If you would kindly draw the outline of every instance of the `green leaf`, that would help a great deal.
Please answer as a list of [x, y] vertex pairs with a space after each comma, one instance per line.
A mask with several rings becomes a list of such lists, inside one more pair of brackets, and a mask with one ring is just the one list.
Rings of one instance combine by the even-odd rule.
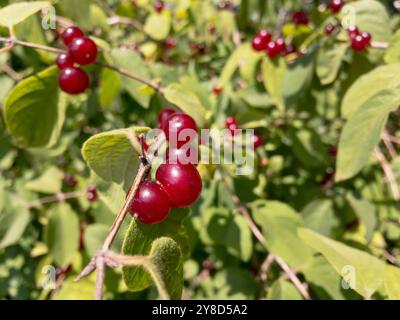
[[39, 177], [26, 183], [25, 188], [31, 191], [44, 193], [53, 194], [57, 193], [61, 191], [62, 184], [62, 180], [64, 175], [63, 172], [56, 167], [55, 166], [51, 166]]
[[91, 19], [87, 18], [90, 17], [90, 6], [91, 0], [68, 0], [66, 1], [57, 1], [57, 5], [61, 10], [63, 15], [69, 18], [82, 28], [88, 28], [91, 24]]
[[385, 264], [377, 258], [365, 252], [353, 248], [328, 238], [308, 229], [301, 228], [298, 232], [299, 236], [309, 245], [324, 256], [338, 273], [344, 277], [349, 286], [360, 294], [365, 298], [370, 298], [375, 291], [383, 284], [383, 274]]
[[79, 247], [79, 235], [80, 231], [79, 224], [79, 219], [77, 215], [67, 203], [61, 203], [49, 209], [48, 216], [49, 218], [45, 236], [46, 243], [50, 254], [59, 266], [66, 266], [71, 263], [74, 255], [77, 251]]
[[151, 274], [152, 278], [155, 283], [160, 295], [164, 299], [174, 299], [176, 300], [181, 298], [183, 286], [183, 260], [180, 246], [172, 239], [167, 237], [163, 237], [153, 241], [149, 255], [149, 263], [145, 265], [147, 271]]
[[213, 245], [221, 245], [225, 247], [228, 252], [244, 261], [248, 261], [251, 256], [253, 248], [252, 238], [252, 234], [245, 219], [240, 215], [236, 215], [223, 208], [209, 208], [204, 214], [204, 218], [203, 223], [204, 227], [201, 234], [204, 243]]
[[171, 103], [175, 104], [177, 106], [184, 112], [190, 115], [196, 122], [201, 129], [204, 125], [206, 120], [206, 111], [205, 107], [201, 104], [200, 99], [191, 91], [186, 88], [181, 84], [177, 83], [173, 83], [166, 87], [164, 93], [165, 98]]
[[[4, 193], [0, 199], [0, 249], [5, 248], [18, 242], [21, 238], [31, 219], [30, 212], [25, 208], [21, 204], [21, 200], [18, 196], [14, 194]], [[0, 187], [3, 188], [4, 186], [0, 183]]]
[[214, 288], [214, 293], [209, 298], [219, 300], [225, 300], [229, 299], [234, 300], [255, 299], [257, 288], [257, 284], [255, 279], [253, 275], [247, 270], [232, 267], [228, 267], [218, 272], [211, 281]]
[[58, 72], [56, 67], [51, 67], [43, 71], [20, 82], [10, 93], [5, 103], [5, 119], [8, 130], [20, 145], [27, 147], [42, 147], [52, 144], [57, 139], [64, 121], [66, 104], [64, 99], [59, 99], [58, 80]]
[[400, 300], [400, 269], [396, 267], [388, 265], [386, 265], [384, 271], [384, 282], [385, 288], [390, 300]]
[[138, 154], [140, 146], [136, 138], [142, 133], [148, 132], [148, 128], [138, 127], [131, 127], [133, 128], [115, 130], [102, 133], [93, 136], [86, 141], [82, 148], [82, 153], [83, 157], [93, 171], [104, 180], [119, 183], [132, 181], [136, 173], [138, 161]]
[[273, 283], [268, 292], [267, 299], [270, 300], [302, 300], [302, 296], [293, 284], [287, 280], [282, 280], [278, 279]]
[[392, 37], [389, 43], [389, 46], [387, 50], [385, 50], [384, 59], [385, 63], [390, 64], [399, 63], [400, 61], [400, 30], [398, 30]]
[[40, 10], [47, 7], [51, 6], [51, 3], [47, 1], [38, 1], [32, 2], [23, 2], [11, 4], [5, 7], [0, 9], [0, 25], [10, 28], [19, 23], [23, 21], [30, 16], [34, 14]]
[[286, 105], [290, 105], [295, 103], [300, 94], [304, 92], [310, 84], [313, 78], [314, 72], [315, 49], [307, 54], [299, 58], [293, 63], [289, 65], [285, 74], [282, 85], [282, 91], [284, 99]]
[[107, 225], [98, 223], [94, 223], [96, 224], [91, 224], [85, 229], [84, 236], [84, 245], [87, 252], [89, 256], [94, 256], [98, 251], [101, 247], [110, 229]]
[[148, 34], [152, 38], [159, 41], [166, 39], [169, 34], [171, 27], [171, 12], [168, 10], [164, 10], [160, 13], [153, 13], [149, 15], [144, 25], [144, 32]]
[[348, 48], [348, 43], [335, 43], [326, 44], [321, 47], [318, 53], [316, 64], [316, 73], [322, 85], [328, 85], [334, 82], [337, 77], [339, 71], [345, 54]]
[[328, 236], [331, 234], [332, 230], [338, 223], [333, 210], [333, 202], [329, 199], [319, 199], [309, 203], [303, 210], [302, 213], [304, 219], [304, 223], [305, 227], [309, 228], [321, 234]]
[[93, 300], [94, 296], [95, 287], [95, 283], [91, 278], [80, 279], [79, 283], [73, 280], [75, 279], [68, 279], [65, 281], [63, 281], [61, 288], [58, 290], [56, 290], [54, 296], [51, 298], [54, 300]]
[[345, 291], [341, 285], [341, 277], [323, 256], [317, 256], [312, 258], [312, 260], [306, 267], [303, 271], [304, 275], [306, 278], [307, 282], [309, 282], [312, 290], [317, 292], [318, 298], [322, 299], [326, 299], [328, 298], [336, 300], [342, 300], [346, 299]]
[[[370, 32], [374, 41], [383, 42], [387, 42], [391, 39], [392, 32], [391, 28], [390, 17], [384, 5], [378, 1], [372, 0], [363, 0], [349, 3], [341, 9], [340, 19], [345, 19], [341, 21], [348, 21], [355, 17], [355, 23], [360, 30]], [[383, 50], [370, 48], [368, 51], [368, 57], [373, 62], [378, 62], [382, 56], [384, 52]]]
[[238, 47], [230, 56], [228, 60], [225, 64], [220, 76], [218, 83], [219, 86], [224, 87], [231, 79], [237, 69], [242, 65], [251, 62], [257, 63], [261, 59], [263, 55], [254, 51], [249, 43], [245, 43]]
[[[180, 246], [184, 256], [188, 251], [188, 243], [186, 231], [182, 225], [182, 221], [188, 214], [188, 210], [182, 209], [173, 209], [166, 220], [158, 224], [153, 225], [143, 224], [133, 219], [125, 235], [125, 236], [122, 248], [122, 253], [125, 255], [147, 255], [150, 253], [152, 244], [157, 238], [164, 237], [169, 237], [176, 241]], [[151, 276], [140, 267], [134, 267], [127, 267], [123, 268], [123, 274], [124, 280], [129, 290], [134, 291], [140, 291], [145, 289], [152, 284]]]
[[350, 88], [346, 93], [343, 99], [341, 107], [341, 113], [344, 118], [348, 118], [360, 108], [365, 102], [378, 93], [384, 90], [392, 89], [399, 90], [400, 88], [400, 77], [398, 77], [400, 70], [400, 63], [382, 66], [376, 68], [372, 71], [360, 77]]
[[295, 155], [302, 163], [306, 168], [319, 168], [324, 167], [328, 164], [327, 153], [326, 148], [321, 140], [320, 136], [313, 130], [308, 128], [301, 128], [303, 129], [291, 130], [290, 132], [290, 136], [292, 140], [292, 150]]
[[112, 70], [104, 68], [101, 73], [100, 83], [99, 90], [99, 99], [100, 105], [104, 108], [108, 108], [111, 104], [116, 96], [119, 92], [121, 83], [121, 78], [119, 74]]
[[[149, 68], [139, 54], [132, 50], [124, 49], [112, 49], [111, 56], [112, 60], [116, 66], [123, 69], [133, 73], [147, 80], [151, 80], [151, 73]], [[148, 108], [151, 96], [147, 94], [144, 94], [140, 91], [144, 84], [140, 82], [131, 78], [126, 77], [122, 76], [122, 86], [143, 108]]]
[[267, 243], [266, 246], [269, 251], [273, 254], [280, 257], [292, 267], [298, 268], [311, 259], [312, 255], [312, 250], [299, 239], [296, 232], [297, 229], [303, 226], [303, 222], [299, 214], [286, 204], [276, 201], [271, 201], [259, 200], [251, 204], [252, 212], [256, 223], [260, 225]]
[[377, 222], [375, 210], [375, 206], [371, 202], [366, 199], [356, 199], [353, 195], [349, 194], [346, 198], [354, 212], [360, 221], [365, 227], [366, 233], [365, 237], [368, 242], [371, 241]]
[[274, 99], [278, 109], [282, 110], [285, 108], [282, 89], [285, 77], [287, 70], [287, 66], [284, 59], [275, 59], [263, 58], [262, 63], [262, 71], [263, 81], [264, 85], [270, 96]]
[[341, 134], [340, 138], [336, 168], [335, 180], [338, 182], [348, 179], [356, 175], [364, 166], [367, 162], [372, 152], [379, 142], [383, 130], [390, 112], [396, 110], [400, 103], [400, 90], [387, 89], [381, 91], [367, 100], [351, 117], [345, 125]]

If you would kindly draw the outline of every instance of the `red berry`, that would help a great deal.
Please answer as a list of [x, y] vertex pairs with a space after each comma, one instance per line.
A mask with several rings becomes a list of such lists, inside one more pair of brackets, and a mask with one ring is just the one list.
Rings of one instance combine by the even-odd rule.
[[280, 38], [279, 38], [275, 40], [275, 43], [280, 52], [281, 52], [285, 50], [286, 50], [286, 45], [284, 39]]
[[170, 202], [172, 206], [181, 208], [190, 206], [197, 200], [200, 195], [202, 188], [202, 183], [200, 175], [195, 166], [191, 164], [184, 165], [180, 164], [161, 164], [156, 173], [156, 178], [163, 187], [168, 195]]
[[157, 1], [154, 5], [155, 12], [156, 10], [159, 14], [160, 13], [163, 11], [165, 5], [163, 1]]
[[227, 118], [225, 122], [227, 128], [228, 128], [232, 125], [236, 125], [234, 126], [238, 127], [237, 122], [235, 118], [236, 117], [231, 116]]
[[353, 25], [349, 26], [346, 30], [350, 39], [352, 39], [358, 35], [360, 34], [360, 32], [357, 26]]
[[84, 36], [84, 34], [82, 30], [76, 26], [70, 26], [72, 27], [68, 27], [62, 34], [62, 37], [64, 44], [68, 46], [75, 38], [79, 38]]
[[351, 46], [353, 50], [358, 52], [362, 51], [366, 48], [366, 44], [364, 38], [360, 35], [358, 35], [351, 39]]
[[79, 94], [84, 92], [89, 86], [89, 77], [83, 69], [70, 67], [64, 69], [60, 71], [59, 78], [59, 85], [62, 90], [67, 93], [72, 94]]
[[158, 114], [158, 119], [160, 129], [161, 127], [162, 129], [169, 116], [176, 113], [176, 111], [174, 109], [170, 108], [165, 108]]
[[67, 173], [64, 173], [64, 178], [63, 178], [65, 182], [68, 186], [72, 187], [72, 188], [76, 186], [77, 182], [77, 180], [71, 175]]
[[91, 202], [92, 202], [96, 201], [98, 197], [97, 192], [96, 186], [92, 185], [89, 185], [87, 189], [87, 194], [86, 192], [87, 200]]
[[257, 36], [261, 37], [263, 41], [265, 41], [266, 44], [271, 41], [272, 36], [271, 35], [268, 31], [263, 29], [262, 31], [261, 29], [257, 35]]
[[335, 26], [331, 24], [329, 24], [325, 26], [324, 30], [324, 34], [328, 36], [332, 34], [334, 32], [335, 28]]
[[87, 65], [95, 62], [97, 55], [98, 50], [96, 45], [92, 39], [88, 38], [83, 37], [79, 38], [75, 38], [69, 45], [68, 48], [72, 58], [77, 63], [81, 65]]
[[166, 163], [175, 164], [184, 164], [182, 165], [190, 164], [197, 165], [198, 163], [198, 152], [192, 153], [191, 149], [184, 150], [184, 149], [173, 148], [169, 148], [166, 150], [165, 157]]
[[309, 23], [308, 14], [302, 11], [295, 11], [297, 12], [293, 12], [292, 17], [292, 21], [297, 25], [306, 25]]
[[253, 143], [254, 149], [256, 149], [262, 146], [263, 142], [261, 136], [257, 134], [254, 134], [253, 137]]
[[165, 43], [166, 48], [168, 49], [172, 49], [176, 47], [177, 43], [175, 39], [171, 37], [170, 37], [166, 39], [164, 45]]
[[170, 211], [171, 207], [169, 202], [168, 197], [164, 189], [157, 182], [151, 181], [144, 181], [140, 186], [132, 202], [129, 210], [132, 215], [137, 215], [137, 218], [143, 223], [148, 224], [152, 224], [159, 223], [165, 219], [168, 215]]
[[252, 48], [256, 51], [262, 51], [266, 49], [266, 45], [262, 38], [259, 36], [257, 36], [252, 39]]
[[333, 13], [337, 13], [341, 10], [345, 3], [344, 4], [344, 0], [329, 0], [329, 6], [331, 10]]
[[213, 94], [217, 96], [221, 94], [223, 92], [223, 88], [217, 85], [213, 87]]
[[371, 43], [372, 37], [370, 33], [368, 32], [362, 32], [361, 35], [362, 36], [364, 40], [365, 46], [369, 46]]
[[57, 65], [60, 70], [70, 67], [73, 67], [74, 65], [74, 61], [71, 56], [67, 53], [62, 53], [57, 57], [56, 62]]
[[196, 134], [198, 129], [196, 124], [193, 118], [186, 114], [182, 113], [176, 113], [169, 116], [161, 129], [165, 132], [166, 138], [171, 144], [170, 138], [176, 139], [176, 147], [180, 148], [182, 146], [186, 143], [190, 141], [190, 137], [186, 137], [186, 139], [182, 141], [180, 139], [180, 134], [184, 135], [183, 130], [188, 129], [193, 130]]

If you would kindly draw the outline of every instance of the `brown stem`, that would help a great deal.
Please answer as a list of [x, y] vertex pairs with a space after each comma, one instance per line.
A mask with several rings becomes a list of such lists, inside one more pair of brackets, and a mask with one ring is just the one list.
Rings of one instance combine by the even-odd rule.
[[100, 62], [95, 62], [96, 64], [100, 66], [117, 72], [120, 74], [128, 77], [138, 81], [152, 88], [158, 92], [162, 93], [163, 92], [163, 88], [162, 88], [158, 85], [155, 83], [145, 79], [124, 69], [114, 66]]
[[[231, 195], [233, 202], [237, 208], [238, 211], [242, 213], [242, 214], [249, 226], [253, 234], [262, 245], [266, 247], [267, 242], [261, 231], [258, 228], [247, 209], [246, 206], [242, 205], [240, 200], [234, 192], [230, 186], [225, 174], [221, 173], [222, 180]], [[280, 257], [272, 255], [274, 259], [286, 274], [293, 284], [299, 291], [306, 300], [310, 300], [310, 296], [308, 292], [307, 286], [300, 281], [296, 274]]]
[[4, 37], [0, 37], [0, 42], [2, 42], [6, 43], [10, 45], [20, 45], [26, 47], [47, 51], [55, 53], [65, 53], [66, 51], [61, 49], [47, 46], [29, 42], [24, 41], [20, 40], [10, 37], [6, 38]]
[[[66, 51], [62, 49], [47, 46], [33, 43], [20, 40], [10, 37], [6, 38], [4, 37], [0, 37], [0, 42], [6, 43], [8, 45], [0, 50], [8, 51], [15, 45], [19, 45], [31, 48], [60, 54], [61, 53], [65, 53]], [[146, 79], [140, 76], [130, 72], [124, 69], [114, 66], [98, 61], [95, 64], [102, 67], [110, 69], [124, 76], [131, 78], [140, 82], [152, 88], [158, 92], [162, 93], [164, 89], [157, 84]]]
[[61, 193], [61, 192], [55, 195], [41, 198], [28, 203], [25, 203], [23, 206], [24, 208], [29, 209], [41, 207], [42, 205], [55, 202], [62, 202], [66, 200], [71, 199], [77, 198], [82, 196], [85, 194], [84, 191], [77, 191], [75, 192], [65, 193]]
[[390, 164], [382, 152], [379, 147], [375, 147], [374, 154], [379, 161], [386, 177], [387, 183], [388, 183], [395, 201], [399, 201], [400, 199], [400, 193], [396, 179], [396, 178]]
[[109, 18], [108, 17], [107, 22], [110, 26], [111, 25], [121, 24], [130, 25], [137, 29], [141, 31], [144, 29], [142, 24], [136, 20], [125, 17], [117, 16], [113, 16]]

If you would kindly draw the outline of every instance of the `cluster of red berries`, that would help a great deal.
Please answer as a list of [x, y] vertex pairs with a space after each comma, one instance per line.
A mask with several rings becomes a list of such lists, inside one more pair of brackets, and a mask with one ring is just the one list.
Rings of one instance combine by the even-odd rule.
[[279, 55], [285, 55], [291, 53], [287, 49], [286, 43], [283, 38], [278, 38], [272, 41], [272, 35], [266, 30], [261, 30], [252, 40], [252, 46], [254, 50], [259, 52], [264, 50], [271, 59]]
[[[239, 127], [235, 118], [236, 117], [231, 116], [227, 118], [225, 122], [226, 128], [230, 130], [232, 136], [236, 135], [235, 134], [235, 130], [238, 130], [239, 128]], [[257, 149], [263, 145], [263, 141], [260, 135], [256, 133], [256, 134], [253, 135], [253, 143], [254, 149]]]
[[75, 26], [70, 26], [62, 34], [63, 43], [68, 47], [68, 51], [59, 55], [56, 61], [57, 66], [60, 70], [59, 79], [59, 87], [65, 92], [69, 94], [79, 94], [84, 92], [89, 86], [90, 80], [86, 72], [80, 68], [80, 66], [92, 64], [96, 59], [98, 50], [96, 44], [89, 38], [85, 37], [81, 29]]
[[343, 7], [345, 3], [344, 0], [329, 0], [329, 6], [330, 10], [334, 13], [336, 13], [340, 12]]
[[[148, 224], [154, 224], [163, 221], [168, 215], [172, 207], [183, 208], [190, 206], [197, 200], [200, 195], [202, 188], [202, 181], [199, 172], [192, 163], [184, 164], [174, 161], [170, 161], [167, 156], [167, 162], [160, 165], [156, 172], [156, 181], [144, 181], [140, 186], [130, 207], [130, 213], [143, 223]], [[190, 129], [197, 132], [197, 126], [193, 118], [186, 114], [175, 112], [175, 110], [169, 108], [162, 111], [159, 115], [159, 127], [164, 131], [167, 140], [171, 143], [170, 137], [178, 137], [183, 130]], [[190, 138], [184, 141], [177, 141], [173, 154], [178, 155], [183, 145], [190, 141]], [[167, 149], [167, 155], [171, 153]]]
[[351, 26], [345, 31], [347, 31], [351, 45], [351, 46], [353, 50], [358, 52], [363, 51], [368, 47], [370, 46], [372, 38], [371, 34], [368, 32], [360, 32], [360, 30], [356, 27], [358, 26]]

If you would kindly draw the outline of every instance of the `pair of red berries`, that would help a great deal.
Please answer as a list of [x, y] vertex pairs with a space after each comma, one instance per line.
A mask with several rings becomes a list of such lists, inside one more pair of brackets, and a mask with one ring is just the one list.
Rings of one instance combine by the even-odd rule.
[[[236, 117], [231, 116], [227, 118], [225, 122], [226, 126], [230, 131], [232, 136], [236, 135], [235, 134], [235, 130], [239, 129], [239, 127], [235, 118]], [[254, 149], [257, 149], [263, 145], [263, 141], [260, 135], [256, 134], [254, 134], [252, 138], [253, 139], [252, 144], [253, 142]]]
[[329, 0], [329, 6], [330, 10], [334, 13], [339, 13], [343, 7], [345, 3], [344, 0]]
[[271, 59], [281, 54], [283, 54], [287, 53], [287, 48], [284, 39], [280, 38], [273, 40], [271, 34], [266, 30], [261, 30], [252, 40], [252, 46], [255, 51], [265, 51]]
[[68, 48], [68, 52], [59, 55], [56, 61], [57, 66], [60, 70], [59, 83], [60, 88], [65, 92], [69, 94], [79, 94], [84, 92], [89, 87], [90, 79], [86, 72], [79, 67], [80, 66], [91, 64], [95, 62], [98, 52], [96, 44], [89, 38], [85, 37], [81, 29], [75, 26], [68, 27], [63, 33], [62, 38], [64, 43]]
[[[168, 215], [172, 207], [183, 208], [190, 206], [197, 200], [200, 195], [202, 188], [202, 181], [199, 173], [193, 164], [168, 163], [160, 165], [156, 172], [156, 181], [145, 181], [141, 184], [137, 193], [131, 205], [130, 210], [131, 214], [137, 217], [142, 223], [149, 224], [154, 224], [163, 221]], [[179, 135], [182, 130], [189, 129], [197, 131], [197, 127], [195, 122], [189, 115], [175, 112], [175, 110], [169, 108], [162, 111], [159, 115], [159, 125], [164, 131], [168, 140], [175, 134]], [[183, 145], [178, 141], [177, 148]]]
[[363, 51], [368, 47], [370, 46], [372, 38], [371, 34], [368, 32], [360, 32], [360, 30], [356, 27], [358, 26], [350, 26], [347, 30], [352, 49], [355, 51], [359, 52]]
[[296, 11], [292, 13], [292, 21], [297, 25], [308, 25], [309, 23], [309, 19], [307, 13], [303, 11]]
[[94, 202], [98, 199], [97, 190], [95, 185], [89, 185], [86, 192], [86, 197], [89, 202]]

